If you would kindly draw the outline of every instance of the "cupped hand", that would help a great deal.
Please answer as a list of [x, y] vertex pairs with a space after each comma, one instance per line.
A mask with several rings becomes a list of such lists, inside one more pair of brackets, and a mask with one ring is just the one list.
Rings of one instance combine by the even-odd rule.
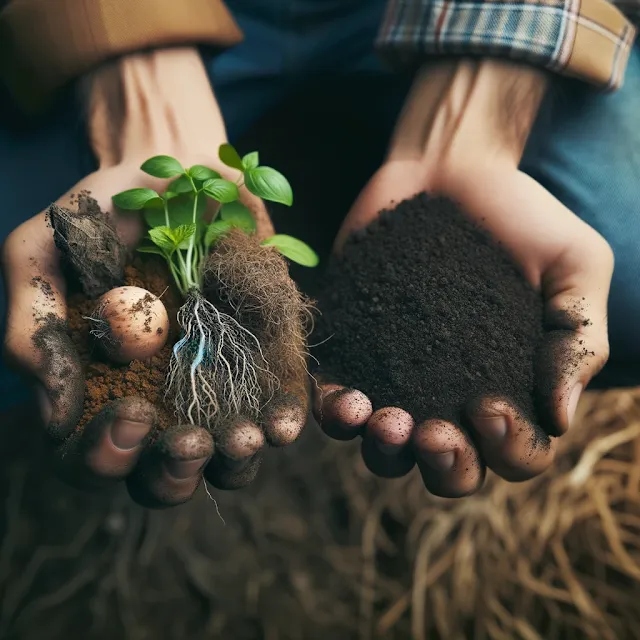
[[[261, 426], [240, 418], [214, 443], [209, 431], [194, 425], [179, 425], [154, 433], [157, 409], [143, 398], [131, 397], [107, 405], [80, 432], [75, 429], [83, 410], [84, 380], [81, 364], [66, 330], [67, 311], [65, 283], [51, 228], [43, 211], [18, 227], [8, 238], [3, 249], [2, 262], [9, 297], [5, 351], [8, 361], [34, 381], [41, 404], [46, 433], [55, 467], [65, 478], [82, 488], [97, 487], [124, 480], [132, 497], [141, 504], [153, 507], [179, 504], [190, 498], [200, 483], [203, 472], [212, 483], [221, 488], [238, 488], [254, 479], [260, 463], [260, 452], [266, 443], [282, 445], [294, 440], [304, 425], [306, 411], [297, 411], [291, 417], [271, 406]], [[112, 210], [111, 195], [135, 187], [164, 188], [163, 182], [142, 174], [137, 164], [121, 164], [92, 173], [57, 201], [68, 208], [73, 195], [86, 190], [113, 219], [120, 237], [131, 247], [140, 239], [143, 231], [139, 216]], [[256, 216], [259, 234], [266, 236], [274, 233], [262, 201], [244, 192], [242, 198]], [[204, 164], [226, 171], [209, 158], [198, 157], [191, 164]]]
[[[613, 268], [613, 254], [606, 241], [529, 176], [519, 171], [513, 155], [492, 154], [488, 145], [482, 162], [471, 156], [470, 162], [452, 163], [445, 173], [434, 170], [434, 164], [411, 154], [392, 154], [360, 194], [344, 224], [335, 245], [338, 251], [349, 233], [370, 223], [382, 211], [423, 191], [443, 195], [457, 202], [465, 214], [487, 229], [518, 264], [528, 281], [543, 293], [545, 308], [544, 340], [536, 359], [539, 417], [539, 426], [527, 422], [505, 396], [477, 399], [464, 408], [473, 433], [469, 434], [459, 425], [433, 417], [419, 425], [402, 407], [375, 407], [361, 390], [343, 388], [337, 380], [328, 380], [317, 390], [314, 405], [316, 416], [327, 434], [340, 440], [363, 435], [363, 456], [369, 468], [378, 475], [390, 477], [404, 475], [417, 463], [427, 489], [439, 496], [456, 497], [471, 494], [481, 486], [487, 467], [510, 482], [526, 480], [544, 471], [554, 460], [557, 438], [569, 429], [581, 392], [608, 359], [607, 301]], [[549, 437], [543, 443], [535, 432], [541, 427]]]

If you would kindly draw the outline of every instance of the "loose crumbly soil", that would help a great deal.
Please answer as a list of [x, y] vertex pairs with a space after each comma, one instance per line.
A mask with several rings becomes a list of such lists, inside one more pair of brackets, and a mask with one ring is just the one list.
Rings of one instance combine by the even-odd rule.
[[[85, 394], [84, 409], [79, 428], [83, 426], [111, 401], [126, 397], [135, 396], [145, 398], [159, 408], [163, 407], [166, 375], [172, 348], [176, 338], [176, 313], [181, 303], [179, 293], [171, 286], [168, 271], [160, 258], [145, 255], [145, 257], [136, 256], [124, 271], [123, 285], [141, 287], [161, 298], [169, 315], [171, 327], [167, 342], [159, 353], [146, 361], [135, 360], [127, 364], [119, 365], [105, 359], [90, 335], [90, 322], [84, 318], [92, 315], [97, 305], [97, 300], [88, 299], [84, 293], [78, 292], [71, 295], [68, 302], [69, 310], [69, 329], [72, 341], [78, 352], [85, 371]], [[171, 418], [170, 411], [160, 412], [159, 420], [160, 426], [166, 426]]]
[[401, 406], [419, 420], [435, 417], [460, 422], [464, 403], [480, 396], [496, 394], [510, 398], [525, 415], [534, 415], [534, 354], [543, 336], [541, 295], [528, 284], [504, 250], [495, 244], [486, 233], [466, 219], [451, 202], [420, 195], [401, 204], [349, 239], [340, 258], [334, 259], [328, 270], [326, 284], [319, 303], [322, 314], [314, 343], [325, 341], [314, 353], [321, 364], [322, 376], [359, 389], [368, 394], [376, 407]]

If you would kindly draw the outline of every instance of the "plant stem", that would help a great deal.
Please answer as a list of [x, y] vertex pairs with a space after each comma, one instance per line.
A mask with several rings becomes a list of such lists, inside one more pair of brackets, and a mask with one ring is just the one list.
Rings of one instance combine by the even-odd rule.
[[[190, 238], [186, 261], [189, 268], [189, 279], [194, 280], [192, 272], [193, 270], [193, 253], [195, 244], [196, 232]], [[197, 225], [197, 210], [199, 194], [191, 177], [189, 175], [189, 179], [192, 185], [194, 192], [194, 203], [192, 219], [192, 223]], [[199, 286], [199, 279], [196, 275], [195, 281], [190, 283], [194, 286]]]
[[185, 284], [182, 278], [180, 273], [176, 267], [172, 259], [170, 257], [167, 261], [171, 272], [178, 288], [183, 298], [186, 294], [186, 289]]
[[183, 275], [183, 280], [185, 284], [185, 289], [187, 290], [191, 288], [197, 284], [192, 281], [191, 272], [191, 268], [185, 260], [182, 254], [182, 251], [178, 249], [176, 252], [180, 266], [180, 271]]
[[165, 216], [165, 226], [169, 228], [170, 228], [170, 221], [168, 207], [168, 201], [165, 199], [163, 199], [163, 204]]

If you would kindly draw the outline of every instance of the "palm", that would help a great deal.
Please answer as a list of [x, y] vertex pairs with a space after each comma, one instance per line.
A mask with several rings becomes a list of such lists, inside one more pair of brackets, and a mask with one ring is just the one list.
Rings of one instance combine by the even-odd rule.
[[[548, 414], [542, 417], [549, 434], [558, 435], [567, 429], [581, 389], [606, 361], [608, 350], [605, 317], [612, 262], [611, 251], [601, 237], [528, 176], [514, 169], [506, 172], [495, 167], [477, 171], [439, 189], [430, 189], [431, 183], [418, 161], [387, 163], [372, 179], [361, 193], [345, 222], [336, 242], [338, 251], [350, 232], [368, 224], [380, 210], [392, 208], [393, 204], [423, 191], [435, 191], [456, 201], [464, 213], [489, 231], [511, 255], [532, 285], [542, 291], [546, 303], [547, 333], [538, 360], [548, 360], [546, 370], [556, 372], [548, 397], [544, 398]], [[368, 465], [382, 475], [397, 475], [408, 470], [416, 459], [429, 489], [442, 495], [464, 495], [479, 488], [486, 465], [507, 479], [518, 480], [537, 474], [549, 465], [554, 455], [555, 439], [549, 449], [530, 451], [533, 425], [523, 424], [515, 409], [506, 401], [496, 402], [489, 399], [479, 405], [479, 414], [470, 417], [476, 429], [499, 416], [506, 418], [507, 429], [500, 439], [479, 437], [474, 447], [455, 424], [434, 426], [430, 421], [414, 427], [411, 417], [399, 407], [393, 408], [392, 418], [408, 434], [403, 441], [391, 423], [381, 425], [381, 407], [374, 407], [359, 391], [360, 403], [349, 402], [335, 392], [341, 386], [333, 384], [325, 386], [323, 397], [316, 402], [333, 431], [353, 432], [354, 426], [361, 426], [367, 435], [381, 444], [396, 446], [396, 454], [384, 456], [370, 447]], [[579, 367], [566, 374], [553, 360], [559, 340], [566, 348], [596, 354], [582, 359]], [[451, 450], [452, 442], [458, 463], [457, 468], [478, 468], [476, 473], [461, 474], [449, 467], [441, 469], [444, 453]], [[585, 323], [574, 313], [577, 299], [592, 321]], [[349, 409], [356, 406], [364, 417], [358, 425]], [[367, 403], [370, 409], [363, 414], [362, 406]], [[405, 449], [398, 451], [397, 445], [402, 442]], [[408, 448], [414, 456], [405, 455]]]
[[[81, 364], [64, 327], [67, 316], [65, 281], [46, 214], [42, 212], [18, 227], [9, 237], [4, 247], [3, 266], [10, 298], [5, 345], [8, 359], [38, 381], [45, 407], [44, 418], [55, 464], [63, 476], [82, 487], [124, 480], [133, 498], [145, 506], [164, 506], [185, 502], [199, 486], [204, 468], [207, 479], [222, 488], [237, 488], [252, 481], [259, 467], [261, 449], [267, 443], [282, 447], [295, 439], [304, 425], [304, 398], [282, 407], [273, 403], [259, 426], [239, 416], [232, 418], [214, 447], [210, 432], [193, 425], [170, 427], [151, 442], [147, 438], [155, 421], [156, 408], [142, 398], [127, 398], [107, 406], [85, 426], [81, 439], [73, 435], [81, 413], [84, 382]], [[70, 207], [74, 194], [87, 191], [113, 219], [121, 239], [129, 246], [134, 246], [142, 237], [144, 227], [140, 214], [115, 211], [111, 199], [114, 194], [137, 187], [147, 187], [162, 191], [166, 183], [143, 174], [137, 165], [120, 165], [99, 170], [83, 179], [57, 201], [60, 206]], [[264, 237], [274, 232], [261, 199], [243, 192], [242, 200], [255, 215], [259, 234]], [[206, 164], [224, 174], [230, 172], [200, 157], [192, 160], [191, 164]], [[42, 332], [42, 318], [55, 319], [45, 336]], [[47, 283], [51, 288], [32, 287], [35, 277]]]

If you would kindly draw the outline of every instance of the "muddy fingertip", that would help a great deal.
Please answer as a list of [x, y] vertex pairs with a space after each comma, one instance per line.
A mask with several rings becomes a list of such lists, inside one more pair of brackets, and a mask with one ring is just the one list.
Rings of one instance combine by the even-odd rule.
[[288, 446], [297, 440], [301, 434], [307, 421], [307, 402], [290, 394], [280, 394], [271, 401], [264, 410], [262, 422], [267, 441], [271, 446], [280, 447]]
[[323, 403], [323, 421], [335, 422], [342, 425], [346, 428], [355, 429], [364, 426], [373, 413], [373, 407], [369, 398], [362, 392], [354, 389], [344, 388], [330, 394]]
[[220, 424], [214, 432], [214, 438], [216, 445], [216, 449], [219, 453], [232, 460], [240, 460], [250, 458], [262, 449], [265, 444], [265, 436], [262, 430], [251, 419], [244, 417], [233, 417]]

